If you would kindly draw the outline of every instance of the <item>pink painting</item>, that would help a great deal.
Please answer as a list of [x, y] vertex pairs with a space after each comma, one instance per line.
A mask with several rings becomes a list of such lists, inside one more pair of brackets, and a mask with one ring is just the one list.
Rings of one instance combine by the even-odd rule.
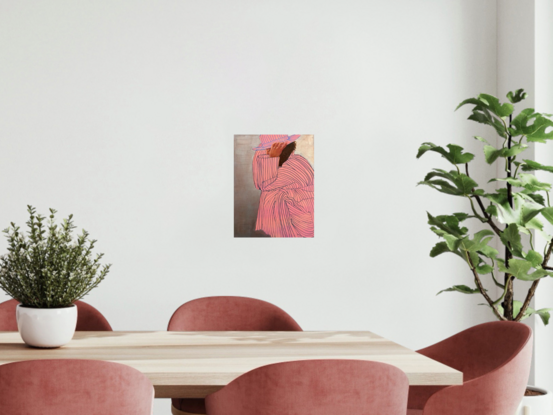
[[314, 238], [314, 145], [313, 135], [236, 135], [235, 140], [235, 237]]

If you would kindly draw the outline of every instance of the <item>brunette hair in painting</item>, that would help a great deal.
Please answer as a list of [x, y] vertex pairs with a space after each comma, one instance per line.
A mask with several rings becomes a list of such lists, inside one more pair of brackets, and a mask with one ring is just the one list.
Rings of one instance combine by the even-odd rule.
[[280, 154], [279, 167], [280, 167], [287, 161], [290, 156], [296, 149], [296, 142], [294, 141], [286, 146], [282, 151], [281, 156]]

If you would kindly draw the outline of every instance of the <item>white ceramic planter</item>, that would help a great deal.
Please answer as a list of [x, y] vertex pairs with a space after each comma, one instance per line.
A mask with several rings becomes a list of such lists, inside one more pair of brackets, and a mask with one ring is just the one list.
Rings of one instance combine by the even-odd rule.
[[549, 415], [553, 414], [553, 394], [549, 391], [539, 388], [532, 386], [528, 386], [528, 389], [539, 391], [546, 394], [545, 395], [531, 396], [525, 396], [522, 400], [517, 411], [516, 415]]
[[17, 322], [20, 335], [25, 343], [31, 346], [43, 348], [52, 348], [59, 347], [68, 343], [72, 338], [76, 329], [77, 319], [77, 308], [74, 304], [70, 307], [45, 309], [25, 307], [18, 305], [16, 311]]

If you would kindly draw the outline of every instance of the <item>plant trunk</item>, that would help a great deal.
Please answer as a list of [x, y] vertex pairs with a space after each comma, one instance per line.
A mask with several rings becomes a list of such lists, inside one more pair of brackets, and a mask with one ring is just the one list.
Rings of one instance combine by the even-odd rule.
[[[513, 315], [514, 287], [513, 288], [514, 278], [511, 274], [505, 272], [504, 283], [507, 288], [503, 303], [502, 304], [504, 311], [504, 315], [506, 319], [512, 321], [517, 317]], [[507, 196], [510, 207], [513, 208], [512, 185], [507, 182]], [[505, 247], [505, 265], [507, 269], [509, 266], [509, 260], [513, 257], [507, 245]], [[507, 177], [512, 177], [511, 171], [512, 165], [512, 157], [507, 157], [507, 165], [506, 169]], [[512, 136], [508, 133], [508, 148], [510, 149], [512, 145]], [[509, 127], [511, 126], [512, 116], [509, 116]]]

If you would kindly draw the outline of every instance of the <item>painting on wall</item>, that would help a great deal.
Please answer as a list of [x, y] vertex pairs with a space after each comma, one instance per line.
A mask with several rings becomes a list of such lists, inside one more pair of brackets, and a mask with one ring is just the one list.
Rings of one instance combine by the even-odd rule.
[[314, 135], [234, 135], [234, 237], [314, 238]]

